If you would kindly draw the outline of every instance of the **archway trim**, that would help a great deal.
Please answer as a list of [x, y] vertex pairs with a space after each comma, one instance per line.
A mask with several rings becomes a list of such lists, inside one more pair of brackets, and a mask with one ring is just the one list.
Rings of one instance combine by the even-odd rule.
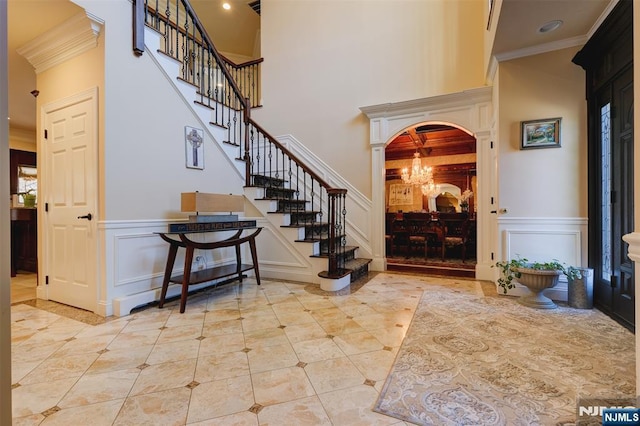
[[384, 238], [385, 184], [385, 148], [393, 139], [405, 129], [426, 123], [433, 124], [443, 124], [459, 128], [475, 137], [477, 142], [477, 161], [478, 193], [474, 195], [478, 204], [477, 222], [478, 226], [478, 251], [476, 271], [476, 278], [491, 280], [493, 276], [491, 253], [495, 252], [495, 218], [490, 213], [491, 200], [494, 196], [497, 185], [496, 169], [491, 165], [494, 160], [492, 139], [495, 123], [493, 115], [492, 96], [492, 88], [487, 86], [444, 95], [412, 100], [361, 107], [361, 111], [370, 119], [370, 140], [372, 159], [372, 213], [371, 245], [373, 260], [371, 266], [372, 270], [386, 270], [386, 259]]

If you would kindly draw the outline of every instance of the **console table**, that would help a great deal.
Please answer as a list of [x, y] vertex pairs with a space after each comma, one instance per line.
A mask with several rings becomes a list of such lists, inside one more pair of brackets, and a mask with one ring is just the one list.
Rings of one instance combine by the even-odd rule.
[[[157, 233], [161, 238], [170, 244], [159, 304], [159, 308], [163, 307], [168, 287], [170, 282], [181, 284], [180, 313], [184, 313], [188, 294], [188, 287], [192, 284], [197, 284], [221, 278], [235, 276], [232, 280], [238, 279], [241, 283], [246, 275], [242, 273], [254, 269], [258, 286], [260, 281], [255, 241], [255, 237], [261, 232], [262, 228], [258, 227], [251, 235], [242, 236], [243, 231], [247, 228], [237, 230], [234, 235], [224, 240], [212, 242], [195, 242], [187, 236], [191, 233], [210, 232], [219, 231], [223, 229], [194, 232], [175, 232]], [[195, 249], [211, 250], [226, 247], [234, 247], [236, 255], [236, 264], [217, 266], [202, 270], [191, 272], [191, 268]], [[171, 276], [173, 269], [177, 252], [180, 247], [186, 248], [183, 275]], [[243, 264], [241, 260], [240, 247], [244, 243], [249, 243], [252, 260], [252, 264]]]

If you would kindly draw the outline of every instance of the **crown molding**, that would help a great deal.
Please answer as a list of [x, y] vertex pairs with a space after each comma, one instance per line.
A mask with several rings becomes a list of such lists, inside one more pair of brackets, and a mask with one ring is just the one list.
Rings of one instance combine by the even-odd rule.
[[496, 55], [496, 59], [500, 62], [549, 52], [563, 49], [583, 45], [587, 42], [588, 38], [586, 35], [583, 35], [552, 42], [529, 47], [512, 51], [499, 54]]
[[466, 106], [470, 103], [487, 102], [491, 101], [491, 87], [486, 86], [444, 95], [439, 95], [427, 98], [391, 103], [360, 107], [360, 110], [370, 119], [386, 117], [423, 111], [433, 107], [444, 108], [450, 108]]
[[611, 0], [611, 1], [602, 13], [598, 18], [590, 29], [587, 34], [587, 39], [590, 39], [605, 20], [609, 15], [615, 7], [618, 4], [619, 0]]
[[69, 19], [56, 27], [44, 33], [17, 49], [17, 52], [28, 60], [38, 74], [85, 52], [97, 46], [97, 41], [104, 21], [86, 12], [82, 12]]

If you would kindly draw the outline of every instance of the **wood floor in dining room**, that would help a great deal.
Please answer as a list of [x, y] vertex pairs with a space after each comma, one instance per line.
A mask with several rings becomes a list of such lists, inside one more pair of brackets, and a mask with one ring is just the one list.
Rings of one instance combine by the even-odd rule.
[[419, 256], [414, 253], [400, 253], [387, 257], [387, 269], [391, 271], [398, 271], [432, 275], [438, 275], [454, 277], [460, 277], [475, 278], [475, 274], [476, 260], [475, 256], [466, 259], [462, 261], [461, 257], [446, 257], [443, 261], [441, 257], [435, 256], [428, 256], [430, 257]]

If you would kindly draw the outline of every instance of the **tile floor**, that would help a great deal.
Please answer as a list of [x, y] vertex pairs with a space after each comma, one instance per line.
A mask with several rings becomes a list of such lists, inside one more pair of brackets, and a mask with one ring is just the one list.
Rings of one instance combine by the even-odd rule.
[[11, 304], [28, 300], [32, 300], [36, 298], [37, 275], [35, 273], [31, 273], [19, 271], [16, 276], [11, 278]]
[[383, 273], [383, 279], [357, 286], [341, 295], [329, 294], [307, 284], [266, 280], [258, 287], [252, 279], [190, 296], [185, 314], [179, 314], [177, 299], [161, 309], [150, 307], [121, 318], [113, 318], [100, 325], [91, 325], [25, 304], [12, 305], [13, 425], [185, 425], [403, 425], [403, 421], [371, 411], [395, 358], [423, 291], [431, 281], [455, 286], [459, 280]]

